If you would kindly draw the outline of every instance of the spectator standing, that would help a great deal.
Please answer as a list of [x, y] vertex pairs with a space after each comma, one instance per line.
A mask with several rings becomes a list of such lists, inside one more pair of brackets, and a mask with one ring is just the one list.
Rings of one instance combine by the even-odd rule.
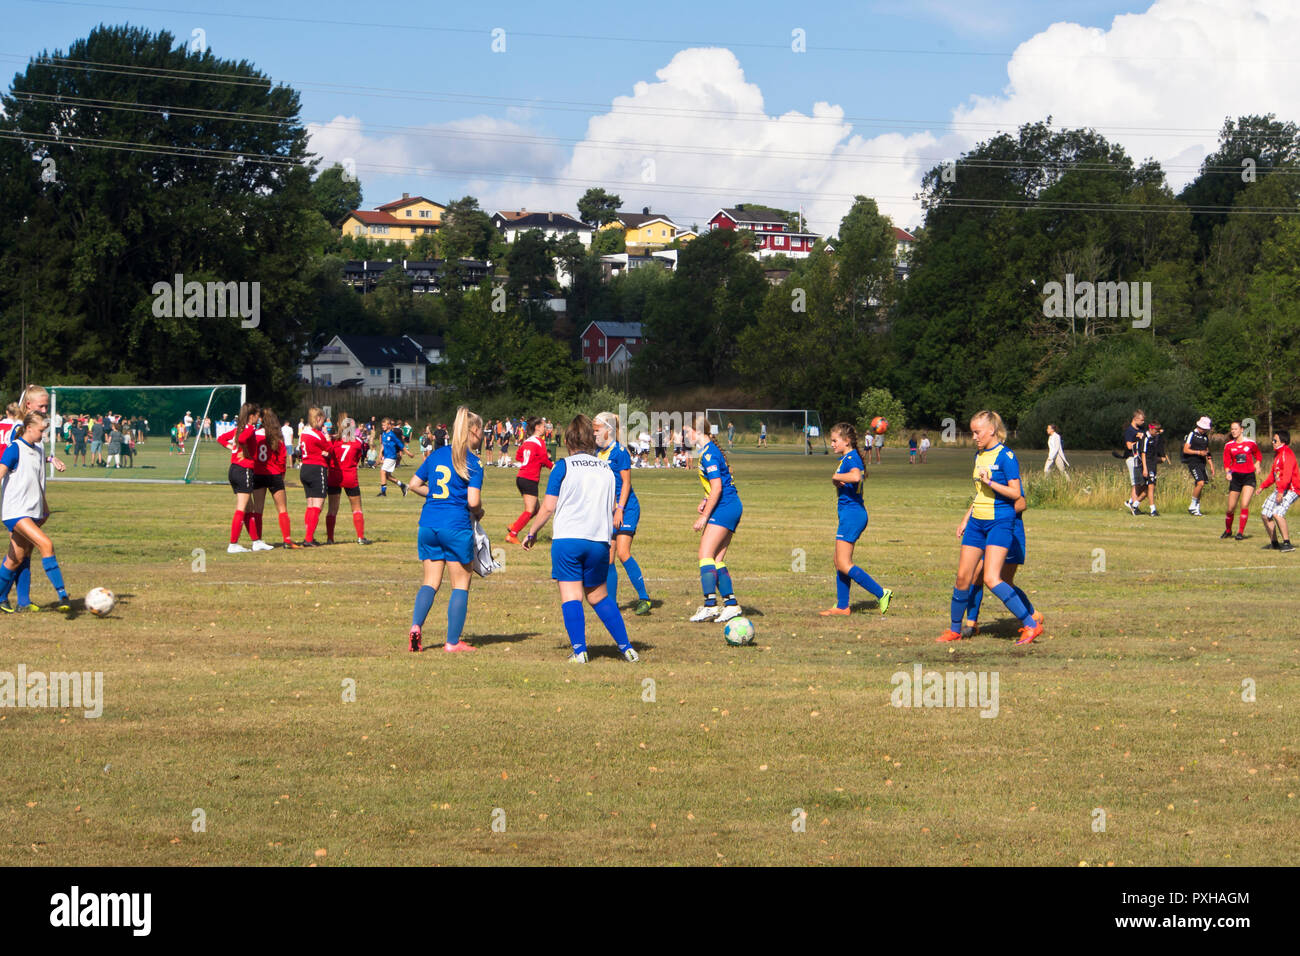
[[1067, 470], [1068, 464], [1063, 452], [1062, 439], [1054, 424], [1047, 424], [1046, 429], [1048, 436], [1048, 454], [1043, 473], [1048, 475], [1055, 466], [1069, 480], [1069, 474]]
[[[1262, 511], [1262, 517], [1271, 542], [1264, 547], [1290, 553], [1295, 550], [1290, 541], [1285, 514], [1300, 493], [1300, 472], [1295, 455], [1289, 447], [1290, 432], [1280, 428], [1272, 437], [1274, 457], [1269, 475], [1260, 486], [1261, 493], [1268, 488], [1276, 486], [1273, 494], [1265, 495]], [[1281, 545], [1278, 540], [1279, 531], [1282, 539]]]
[[1144, 435], [1145, 415], [1143, 409], [1136, 409], [1133, 414], [1130, 424], [1124, 428], [1123, 437], [1125, 451], [1123, 456], [1130, 487], [1130, 495], [1126, 506], [1133, 516], [1138, 516], [1140, 502], [1138, 491], [1140, 443]]
[[105, 435], [105, 428], [102, 414], [95, 419], [90, 429], [91, 447], [91, 460], [92, 466], [99, 466], [103, 465], [102, 452]]
[[928, 433], [922, 432], [919, 447], [920, 464], [925, 464], [927, 461], [927, 454], [930, 447], [931, 443], [928, 437]]
[[1212, 420], [1207, 416], [1202, 416], [1197, 422], [1195, 427], [1186, 437], [1183, 444], [1181, 460], [1188, 469], [1194, 483], [1193, 496], [1187, 510], [1193, 516], [1203, 516], [1199, 508], [1202, 490], [1207, 481], [1213, 477], [1213, 463], [1209, 456], [1209, 432], [1212, 426]]
[[1156, 487], [1159, 464], [1165, 456], [1162, 428], [1158, 422], [1153, 422], [1148, 425], [1147, 434], [1142, 438], [1140, 455], [1141, 489], [1145, 492], [1149, 505], [1149, 513], [1151, 517], [1159, 516], [1156, 504]]

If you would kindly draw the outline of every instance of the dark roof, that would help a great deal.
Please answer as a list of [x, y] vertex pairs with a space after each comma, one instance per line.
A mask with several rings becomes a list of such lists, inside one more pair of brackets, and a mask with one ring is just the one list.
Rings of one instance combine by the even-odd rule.
[[498, 221], [498, 229], [507, 224], [520, 230], [556, 228], [593, 231], [593, 227], [566, 213], [560, 212], [530, 212], [498, 211], [493, 218]]
[[387, 367], [396, 364], [428, 364], [428, 361], [420, 347], [405, 336], [386, 336], [340, 335], [338, 337], [344, 346], [355, 356], [360, 363], [368, 367]]
[[667, 216], [656, 214], [626, 213], [619, 213], [616, 218], [628, 229], [634, 229], [639, 228], [649, 221], [660, 220], [667, 222], [675, 228], [676, 224]]
[[445, 205], [421, 196], [407, 197], [383, 204], [376, 208], [380, 211], [385, 211], [400, 208], [403, 206], [421, 202], [426, 202], [444, 209], [447, 208]]
[[785, 220], [772, 217], [770, 213], [761, 213], [739, 208], [723, 208], [718, 211], [737, 222], [750, 223], [773, 223], [787, 225]]
[[636, 322], [620, 322], [599, 321], [591, 323], [608, 338], [643, 338], [642, 323]]
[[415, 342], [423, 349], [443, 349], [445, 345], [444, 337], [439, 335], [408, 335], [405, 337]]

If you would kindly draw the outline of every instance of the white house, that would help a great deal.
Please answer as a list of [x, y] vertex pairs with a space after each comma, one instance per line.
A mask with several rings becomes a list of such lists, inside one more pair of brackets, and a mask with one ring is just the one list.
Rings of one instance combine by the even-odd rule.
[[359, 387], [367, 393], [386, 392], [399, 388], [426, 386], [426, 368], [431, 364], [426, 347], [409, 336], [335, 335], [320, 351], [301, 366], [300, 373], [303, 380], [316, 385]]
[[557, 239], [569, 235], [576, 235], [584, 246], [589, 247], [595, 231], [593, 227], [566, 213], [547, 211], [542, 212], [522, 210], [498, 210], [492, 217], [492, 222], [508, 243], [513, 244], [520, 233], [535, 230], [541, 230], [548, 239]]

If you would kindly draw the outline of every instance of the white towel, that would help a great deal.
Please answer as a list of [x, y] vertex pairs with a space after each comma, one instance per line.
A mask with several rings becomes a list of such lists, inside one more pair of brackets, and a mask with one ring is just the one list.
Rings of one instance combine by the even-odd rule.
[[490, 541], [488, 535], [482, 528], [479, 522], [475, 521], [473, 525], [475, 544], [475, 551], [473, 561], [473, 571], [481, 577], [485, 577], [497, 571], [502, 570], [502, 566], [494, 560]]

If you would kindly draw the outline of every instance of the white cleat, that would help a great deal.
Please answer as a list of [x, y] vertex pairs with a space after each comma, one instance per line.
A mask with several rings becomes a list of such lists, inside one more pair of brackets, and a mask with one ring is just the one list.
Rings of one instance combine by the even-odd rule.
[[720, 610], [717, 606], [701, 606], [693, 616], [689, 618], [690, 622], [702, 622], [716, 620]]
[[585, 650], [584, 652], [572, 654], [567, 663], [574, 664], [588, 664], [588, 654]]
[[261, 540], [253, 541], [251, 551], [270, 551], [274, 550], [273, 546]]
[[228, 545], [227, 552], [231, 554], [238, 553], [245, 553], [251, 550], [237, 543], [232, 543]]
[[623, 655], [626, 660], [631, 663], [637, 663], [640, 659], [638, 654], [630, 645], [629, 648], [623, 652]]
[[742, 611], [741, 607], [737, 604], [733, 605], [724, 606], [716, 619], [716, 623], [723, 623], [741, 615]]

